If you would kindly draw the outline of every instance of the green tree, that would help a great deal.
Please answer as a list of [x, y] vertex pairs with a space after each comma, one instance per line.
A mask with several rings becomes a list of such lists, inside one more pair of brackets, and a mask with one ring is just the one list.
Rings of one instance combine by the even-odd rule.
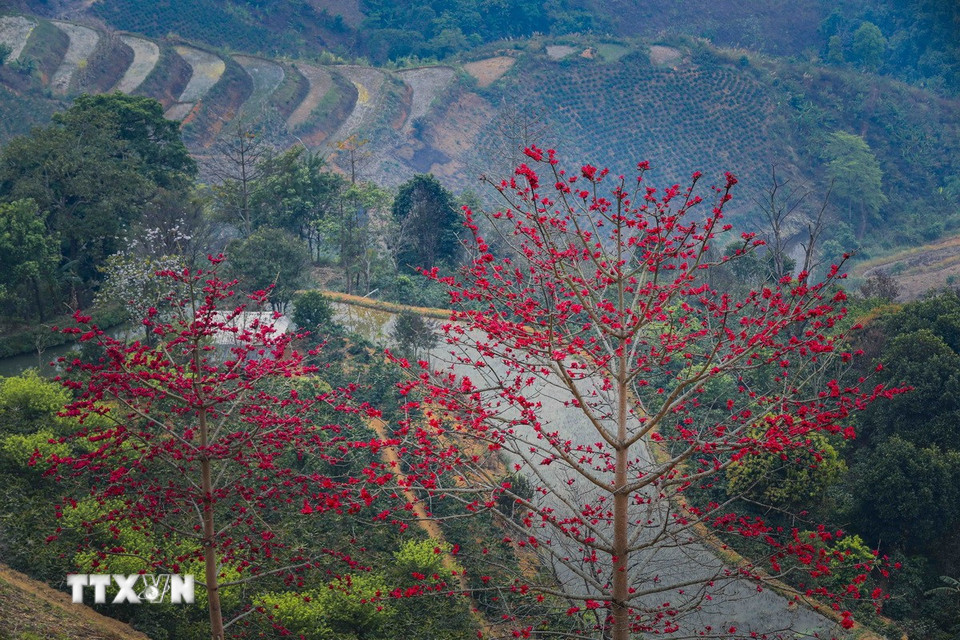
[[960, 451], [945, 452], [936, 447], [921, 448], [898, 436], [893, 436], [864, 451], [851, 469], [853, 502], [852, 517], [859, 531], [868, 537], [868, 543], [880, 542], [901, 548], [909, 552], [924, 550], [944, 536], [953, 532], [960, 521]]
[[265, 160], [262, 166], [261, 177], [254, 186], [251, 197], [251, 205], [256, 214], [255, 223], [284, 229], [306, 241], [313, 258], [319, 261], [324, 253], [336, 254], [335, 248], [323, 246], [320, 229], [324, 221], [337, 217], [338, 199], [350, 186], [344, 177], [329, 170], [324, 158], [299, 146]]
[[197, 172], [197, 167], [182, 140], [178, 123], [163, 117], [163, 106], [155, 99], [116, 92], [111, 94], [83, 95], [77, 97], [67, 111], [54, 115], [54, 122], [69, 130], [88, 133], [92, 127], [105, 127], [121, 146], [125, 162], [133, 163], [138, 173], [148, 178], [154, 185], [170, 190], [184, 189], [190, 187]]
[[794, 513], [817, 504], [825, 505], [825, 497], [833, 486], [837, 484], [846, 472], [846, 465], [824, 434], [814, 433], [808, 435], [806, 445], [777, 454], [767, 451], [743, 458], [738, 464], [730, 466], [727, 470], [728, 493], [732, 496], [744, 496], [755, 501]]
[[887, 42], [879, 28], [871, 22], [865, 22], [854, 32], [852, 50], [855, 59], [864, 68], [871, 71], [875, 71], [880, 67], [887, 49]]
[[398, 346], [398, 351], [402, 356], [412, 360], [420, 359], [429, 360], [429, 351], [438, 343], [439, 339], [430, 323], [422, 317], [409, 311], [403, 311], [397, 316], [393, 330], [392, 337]]
[[838, 35], [833, 35], [828, 39], [827, 61], [833, 64], [842, 64], [844, 61], [844, 49], [842, 37]]
[[400, 186], [393, 205], [393, 215], [399, 227], [394, 250], [398, 269], [415, 272], [419, 267], [428, 269], [441, 264], [452, 265], [456, 263], [460, 250], [460, 246], [457, 234], [459, 217], [453, 195], [443, 187], [432, 174], [418, 174]]
[[288, 232], [278, 229], [263, 227], [244, 240], [235, 242], [228, 248], [229, 261], [233, 272], [241, 281], [243, 288], [249, 291], [265, 290], [272, 287], [269, 299], [274, 310], [282, 312], [292, 297], [295, 291], [303, 286], [309, 262], [309, 253], [305, 244], [300, 240]]
[[60, 259], [58, 238], [48, 235], [42, 218], [34, 202], [29, 200], [19, 200], [11, 203], [0, 203], [0, 299], [8, 313], [19, 319], [45, 319], [49, 306], [46, 301], [52, 299], [56, 284], [56, 270]]
[[144, 208], [164, 190], [178, 191], [192, 181], [196, 168], [179, 139], [179, 131], [164, 119], [160, 104], [151, 99], [112, 94], [101, 96], [81, 96], [69, 110], [56, 116], [49, 127], [36, 128], [28, 135], [11, 140], [0, 154], [0, 202], [31, 198], [44, 214], [47, 234], [59, 236], [61, 244], [62, 266], [90, 290], [98, 278], [98, 268], [108, 256], [120, 248], [125, 234]]
[[833, 182], [833, 193], [847, 204], [848, 210], [851, 214], [857, 208], [860, 213], [858, 239], [865, 233], [868, 215], [876, 216], [887, 199], [882, 190], [883, 173], [875, 156], [867, 143], [862, 137], [837, 130], [829, 136], [823, 151], [823, 156], [827, 163], [826, 172], [827, 178]]
[[305, 291], [294, 296], [293, 301], [294, 306], [293, 319], [299, 329], [314, 332], [320, 331], [325, 333], [333, 330], [336, 325], [334, 318], [334, 311], [328, 299], [318, 291]]

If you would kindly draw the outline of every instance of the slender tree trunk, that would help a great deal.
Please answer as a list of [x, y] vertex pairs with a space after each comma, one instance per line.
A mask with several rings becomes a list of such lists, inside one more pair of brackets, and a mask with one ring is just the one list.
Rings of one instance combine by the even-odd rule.
[[[202, 512], [204, 565], [211, 636], [212, 640], [224, 640], [225, 634], [219, 591], [218, 572], [214, 521], [211, 460], [208, 451], [209, 427], [206, 414], [202, 407], [199, 412], [200, 444], [202, 451], [200, 459], [201, 469]], [[197, 371], [201, 371], [200, 364], [199, 346], [194, 344], [193, 356]]]
[[626, 355], [621, 355], [617, 383], [618, 398], [617, 435], [614, 487], [614, 531], [612, 567], [613, 573], [612, 607], [613, 621], [613, 640], [629, 640], [630, 636], [628, 568], [629, 553], [628, 549], [629, 531], [629, 495], [626, 491], [629, 447], [627, 445], [627, 378]]

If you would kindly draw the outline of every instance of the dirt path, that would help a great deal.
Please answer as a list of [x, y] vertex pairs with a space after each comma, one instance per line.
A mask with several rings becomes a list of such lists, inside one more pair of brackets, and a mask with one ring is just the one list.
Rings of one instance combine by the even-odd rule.
[[118, 621], [100, 614], [85, 605], [73, 604], [69, 596], [0, 563], [0, 632], [14, 638], [21, 637], [67, 638], [82, 638], [94, 640], [149, 640], [147, 636]]
[[440, 66], [410, 69], [400, 71], [396, 74], [412, 89], [412, 95], [410, 111], [403, 126], [402, 132], [407, 133], [412, 130], [414, 121], [428, 113], [433, 102], [454, 78], [455, 72], [451, 67]]
[[353, 110], [343, 123], [328, 140], [334, 141], [341, 141], [373, 122], [381, 105], [383, 94], [382, 89], [387, 75], [378, 69], [349, 65], [337, 67], [338, 72], [345, 76], [356, 88], [358, 92], [358, 98]]
[[27, 18], [20, 16], [4, 16], [0, 18], [0, 43], [4, 43], [11, 47], [11, 52], [8, 58], [8, 63], [18, 59], [30, 36], [37, 23]]
[[158, 45], [151, 41], [128, 35], [123, 35], [119, 38], [134, 51], [134, 60], [114, 88], [114, 91], [129, 93], [136, 89], [146, 78], [153, 69], [159, 60], [160, 52]]
[[51, 88], [54, 93], [64, 94], [68, 91], [70, 82], [80, 65], [86, 63], [87, 59], [95, 50], [100, 38], [99, 33], [92, 29], [71, 23], [58, 21], [51, 22], [69, 37], [69, 46], [61, 64], [51, 79]]
[[253, 90], [251, 95], [242, 106], [242, 111], [246, 117], [258, 117], [263, 113], [270, 97], [283, 81], [285, 77], [285, 72], [282, 66], [268, 60], [258, 57], [237, 55], [233, 57], [244, 69], [251, 78], [253, 83]]
[[489, 86], [505, 74], [516, 62], [514, 58], [507, 56], [498, 56], [491, 58], [467, 63], [463, 65], [464, 70], [475, 78], [481, 88]]

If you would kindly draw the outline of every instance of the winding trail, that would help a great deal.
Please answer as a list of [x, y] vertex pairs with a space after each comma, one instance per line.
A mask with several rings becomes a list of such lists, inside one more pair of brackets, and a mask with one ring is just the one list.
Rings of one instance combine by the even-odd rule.
[[120, 40], [134, 51], [134, 60], [112, 90], [126, 93], [130, 93], [140, 86], [156, 65], [160, 56], [159, 46], [154, 42], [141, 38], [128, 35], [121, 35]]
[[85, 63], [95, 50], [100, 38], [99, 33], [93, 29], [72, 23], [59, 21], [50, 21], [69, 37], [69, 46], [61, 64], [51, 79], [50, 85], [54, 93], [64, 94], [68, 91], [70, 83], [74, 75], [81, 65]]
[[25, 17], [19, 16], [4, 16], [0, 18], [0, 42], [11, 47], [11, 52], [8, 58], [8, 63], [17, 60], [21, 54], [28, 40], [30, 35], [38, 23]]

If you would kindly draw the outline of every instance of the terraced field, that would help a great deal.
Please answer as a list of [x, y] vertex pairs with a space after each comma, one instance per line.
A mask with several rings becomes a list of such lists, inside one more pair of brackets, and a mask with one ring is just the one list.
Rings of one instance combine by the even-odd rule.
[[454, 78], [455, 72], [453, 68], [442, 66], [418, 68], [400, 71], [397, 75], [412, 89], [412, 95], [410, 109], [402, 130], [405, 134], [412, 130], [414, 122], [428, 113], [434, 100], [438, 97]]
[[496, 57], [470, 62], [463, 65], [464, 70], [476, 79], [479, 87], [484, 88], [489, 86], [502, 77], [516, 62], [515, 58], [507, 56], [496, 56]]
[[67, 93], [71, 81], [80, 66], [92, 55], [98, 44], [100, 37], [98, 32], [90, 28], [68, 22], [54, 21], [52, 23], [69, 37], [69, 46], [61, 64], [51, 79], [50, 86], [55, 93], [63, 94]]
[[190, 80], [178, 99], [177, 103], [169, 108], [165, 114], [168, 119], [175, 120], [184, 120], [196, 104], [217, 82], [223, 74], [226, 67], [225, 62], [215, 55], [205, 51], [182, 45], [175, 47], [176, 52], [190, 65], [192, 72]]
[[283, 81], [285, 76], [285, 72], [282, 66], [263, 58], [237, 55], [233, 57], [243, 68], [253, 81], [253, 91], [250, 97], [243, 105], [243, 114], [246, 119], [257, 118], [265, 112], [270, 98]]
[[345, 76], [355, 87], [358, 95], [355, 107], [347, 118], [330, 138], [334, 140], [343, 140], [367, 126], [372, 125], [376, 118], [383, 94], [382, 89], [386, 79], [385, 72], [374, 68], [348, 65], [337, 67], [338, 72]]
[[121, 35], [120, 39], [134, 51], [134, 62], [129, 66], [124, 75], [114, 88], [116, 92], [130, 93], [140, 86], [157, 64], [160, 56], [160, 50], [157, 44], [148, 40], [128, 35]]
[[11, 47], [11, 52], [8, 59], [9, 61], [17, 60], [21, 54], [31, 33], [36, 26], [36, 22], [21, 16], [4, 16], [0, 18], [0, 41]]
[[313, 111], [333, 87], [333, 82], [329, 71], [325, 68], [309, 65], [299, 65], [298, 69], [307, 79], [309, 83], [309, 91], [304, 99], [287, 120], [288, 129], [294, 130], [304, 124], [308, 119]]

